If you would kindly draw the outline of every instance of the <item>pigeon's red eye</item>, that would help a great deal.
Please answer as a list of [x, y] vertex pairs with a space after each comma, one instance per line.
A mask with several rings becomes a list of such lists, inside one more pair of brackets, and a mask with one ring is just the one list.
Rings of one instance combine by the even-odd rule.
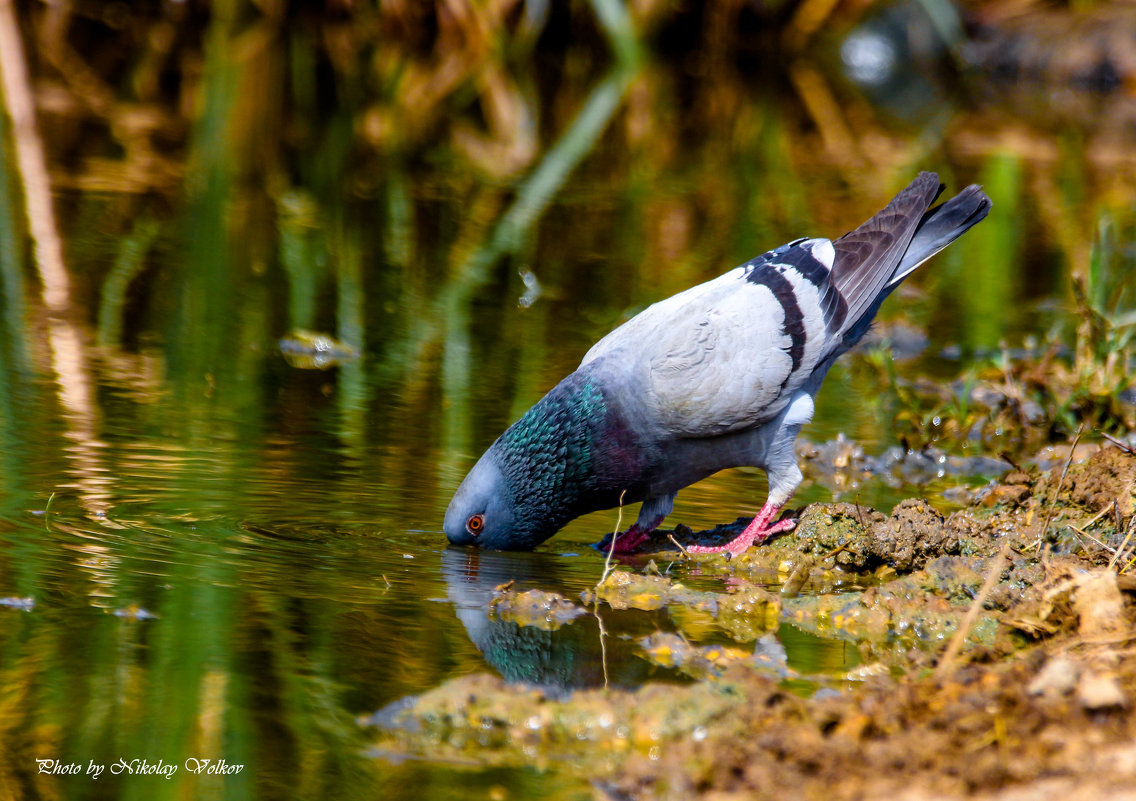
[[466, 528], [471, 534], [476, 535], [484, 528], [484, 516], [480, 514], [475, 514], [467, 520]]

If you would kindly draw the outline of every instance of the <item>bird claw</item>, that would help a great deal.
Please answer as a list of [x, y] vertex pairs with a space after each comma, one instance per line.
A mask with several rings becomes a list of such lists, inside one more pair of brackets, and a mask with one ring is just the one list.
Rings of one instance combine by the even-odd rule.
[[769, 519], [775, 514], [775, 510], [768, 514], [763, 510], [751, 522], [742, 533], [730, 542], [716, 546], [709, 546], [697, 545], [688, 546], [687, 550], [693, 553], [726, 553], [730, 559], [738, 557], [754, 544], [761, 544], [776, 534], [791, 530], [796, 527], [798, 521], [793, 518], [786, 518], [774, 523], [769, 523]]
[[759, 544], [763, 542], [774, 534], [786, 532], [795, 528], [798, 524], [798, 520], [794, 518], [785, 518], [769, 526], [759, 533], [761, 535], [755, 538], [755, 543]]

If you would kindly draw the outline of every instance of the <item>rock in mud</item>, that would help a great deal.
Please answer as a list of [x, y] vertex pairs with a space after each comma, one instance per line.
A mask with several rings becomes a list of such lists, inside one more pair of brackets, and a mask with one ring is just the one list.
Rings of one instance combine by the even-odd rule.
[[1101, 569], [1074, 577], [1076, 588], [1073, 598], [1073, 607], [1078, 616], [1078, 629], [1080, 636], [1087, 640], [1113, 640], [1125, 633], [1129, 628], [1124, 614], [1125, 603], [1118, 587], [1116, 572]]
[[1081, 676], [1076, 687], [1076, 695], [1079, 702], [1086, 710], [1095, 711], [1126, 708], [1128, 704], [1127, 698], [1114, 675], [1092, 671], [1086, 671]]
[[1080, 667], [1070, 659], [1062, 657], [1055, 657], [1048, 660], [1045, 665], [1035, 678], [1029, 684], [1027, 690], [1030, 695], [1043, 695], [1055, 698], [1070, 694], [1077, 685], [1080, 674]]

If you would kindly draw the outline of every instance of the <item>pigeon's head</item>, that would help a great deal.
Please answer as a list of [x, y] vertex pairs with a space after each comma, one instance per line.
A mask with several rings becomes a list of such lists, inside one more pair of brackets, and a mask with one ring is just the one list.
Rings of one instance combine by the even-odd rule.
[[555, 533], [557, 526], [549, 527], [545, 523], [548, 519], [526, 501], [525, 493], [517, 493], [500, 467], [495, 448], [491, 448], [469, 472], [452, 499], [445, 515], [444, 530], [449, 542], [454, 545], [475, 546], [483, 549], [510, 551], [531, 549]]

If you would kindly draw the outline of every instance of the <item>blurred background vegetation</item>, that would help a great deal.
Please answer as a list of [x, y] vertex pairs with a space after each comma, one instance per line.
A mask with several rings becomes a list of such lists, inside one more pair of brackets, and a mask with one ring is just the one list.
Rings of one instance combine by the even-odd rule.
[[[968, 353], [988, 351], [1041, 327], [1025, 320], [1038, 300], [1070, 301], [1070, 275], [1088, 281], [1095, 246], [1125, 247], [1102, 232], [1129, 224], [1134, 170], [1130, 35], [1136, 30], [1136, 10], [1126, 4], [900, 3], [724, 0], [715, 3], [494, 1], [301, 3], [230, 0], [222, 2], [16, 3], [68, 275], [72, 317], [126, 357], [157, 343], [167, 378], [187, 395], [234, 390], [245, 355], [296, 329], [327, 330], [383, 367], [360, 376], [340, 373], [340, 404], [356, 406], [355, 438], [376, 422], [370, 378], [401, 373], [414, 393], [442, 392], [456, 405], [438, 421], [451, 451], [472, 453], [576, 358], [571, 347], [559, 363], [552, 342], [581, 348], [631, 310], [802, 232], [834, 234], [853, 226], [923, 166], [939, 170], [948, 185], [983, 181], [997, 200], [995, 216], [949, 266], [929, 273], [921, 283], [935, 299], [918, 323], [951, 331]], [[17, 173], [7, 169], [6, 274], [16, 320], [24, 259]], [[471, 359], [494, 407], [470, 432], [466, 403], [485, 400], [471, 384]], [[1131, 262], [1115, 252], [1096, 262], [1123, 273]]]
[[[243, 778], [209, 786], [232, 797], [354, 797], [384, 786], [393, 797], [456, 797], [451, 774], [414, 764], [376, 769], [360, 757], [350, 716], [486, 665], [448, 605], [437, 550], [447, 496], [477, 453], [574, 365], [592, 342], [640, 308], [798, 235], [840, 235], [875, 211], [919, 169], [935, 169], [951, 191], [979, 181], [995, 201], [990, 219], [913, 278], [885, 308], [876, 345], [915, 333], [917, 359], [894, 361], [880, 351], [834, 370], [807, 436], [820, 441], [845, 432], [875, 451], [898, 442], [1027, 455], [1082, 428], [1131, 437], [1134, 421], [1132, 268], [1136, 255], [1136, 6], [1127, 3], [820, 0], [330, 0], [320, 3], [279, 0], [0, 0], [0, 595], [37, 600], [34, 615], [1, 608], [0, 798], [192, 795], [197, 782], [62, 784], [33, 774], [34, 756], [181, 758], [204, 749], [253, 766]], [[712, 525], [759, 506], [760, 481], [749, 473], [724, 475], [687, 492], [675, 520]], [[477, 785], [556, 795], [547, 779], [482, 771]], [[613, 520], [570, 528], [558, 548], [580, 548]], [[586, 586], [597, 563], [585, 555], [564, 581]], [[886, 505], [895, 495], [864, 488], [863, 502]]]

